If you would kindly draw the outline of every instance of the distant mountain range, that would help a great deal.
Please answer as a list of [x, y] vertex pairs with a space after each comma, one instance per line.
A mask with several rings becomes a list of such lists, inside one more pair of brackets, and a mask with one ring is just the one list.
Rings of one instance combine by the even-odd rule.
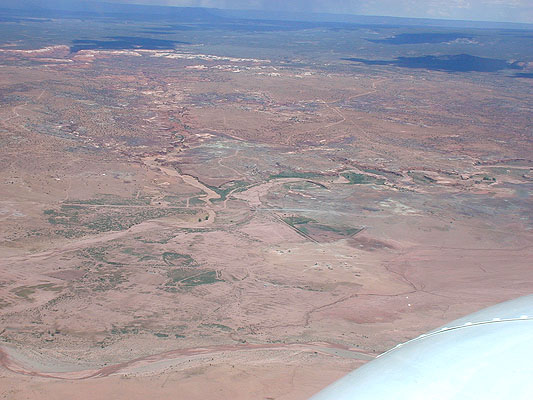
[[271, 12], [248, 10], [232, 10], [208, 8], [162, 6], [64, 0], [51, 0], [44, 3], [39, 0], [2, 0], [0, 7], [0, 14], [6, 14], [29, 18], [119, 18], [133, 20], [164, 20], [174, 22], [203, 22], [207, 23], [226, 22], [233, 20], [265, 20], [291, 22], [337, 23], [355, 25], [420, 26], [433, 26], [463, 28], [523, 29], [528, 30], [533, 30], [533, 24], [497, 22], [467, 21], [394, 17], [307, 13], [281, 12]]

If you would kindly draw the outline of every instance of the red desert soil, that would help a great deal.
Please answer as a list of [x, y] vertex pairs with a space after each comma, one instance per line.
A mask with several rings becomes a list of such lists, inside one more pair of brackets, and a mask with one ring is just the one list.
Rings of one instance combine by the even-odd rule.
[[[303, 399], [391, 347], [477, 309], [531, 292], [533, 286], [531, 204], [531, 141], [523, 134], [529, 121], [519, 112], [531, 98], [517, 82], [500, 75], [492, 81], [474, 73], [468, 75], [425, 72], [423, 80], [391, 67], [347, 69], [341, 61], [333, 71], [267, 59], [226, 57], [174, 50], [82, 51], [72, 54], [62, 46], [37, 51], [1, 51], [0, 174], [0, 399]], [[508, 104], [505, 116], [498, 104]]]

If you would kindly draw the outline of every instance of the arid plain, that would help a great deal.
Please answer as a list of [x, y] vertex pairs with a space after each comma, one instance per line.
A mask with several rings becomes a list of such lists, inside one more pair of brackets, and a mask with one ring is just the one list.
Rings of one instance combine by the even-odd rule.
[[83, 49], [76, 51], [61, 43], [26, 50], [15, 43], [2, 43], [0, 57], [0, 399], [168, 399], [303, 399], [389, 348], [458, 317], [495, 303], [530, 293], [533, 286], [531, 214], [532, 163], [531, 124], [531, 79], [484, 72], [455, 73], [384, 65], [366, 65], [320, 52], [311, 63], [311, 50], [292, 59], [236, 55], [237, 50], [179, 45], [174, 49]]

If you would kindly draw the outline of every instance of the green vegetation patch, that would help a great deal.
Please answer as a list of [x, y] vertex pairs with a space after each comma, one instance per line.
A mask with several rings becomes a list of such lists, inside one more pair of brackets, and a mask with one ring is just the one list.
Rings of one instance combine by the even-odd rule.
[[184, 286], [197, 286], [201, 285], [210, 284], [223, 281], [223, 280], [219, 278], [219, 273], [213, 270], [211, 271], [207, 271], [204, 273], [197, 275], [191, 277], [181, 281]]
[[283, 221], [305, 235], [313, 236], [312, 232], [318, 230], [333, 232], [341, 236], [349, 237], [354, 235], [361, 231], [364, 228], [342, 227], [336, 227], [319, 223], [314, 219], [303, 216], [292, 215], [294, 216], [284, 217]]
[[316, 222], [316, 220], [302, 216], [289, 216], [291, 217], [287, 217], [283, 218], [283, 221], [292, 226], [310, 223], [312, 222]]
[[65, 206], [61, 206], [61, 209], [58, 211], [51, 209], [44, 210], [44, 215], [48, 217], [48, 222], [53, 225], [62, 225], [67, 226], [79, 223], [80, 221], [80, 211], [77, 207]]
[[30, 296], [38, 290], [52, 291], [57, 292], [61, 291], [64, 288], [61, 286], [57, 286], [51, 282], [46, 284], [42, 284], [30, 286], [21, 286], [13, 289], [10, 291], [17, 296], [25, 299], [29, 301], [34, 301]]
[[151, 253], [151, 249], [146, 246], [141, 248], [134, 248], [130, 247], [122, 248], [120, 252], [136, 258], [138, 262], [147, 262], [151, 261], [155, 262], [160, 261], [160, 255], [158, 254], [156, 255]]
[[135, 334], [139, 333], [139, 329], [136, 327], [128, 326], [120, 327], [113, 326], [111, 330], [111, 334], [117, 335], [120, 334]]
[[142, 255], [141, 254], [137, 252], [138, 251], [134, 248], [125, 248], [121, 250], [121, 252], [128, 255], [137, 256], [137, 257]]
[[163, 261], [168, 265], [186, 267], [198, 267], [198, 265], [194, 259], [190, 256], [186, 254], [182, 254], [174, 252], [163, 252], [162, 257]]
[[83, 287], [88, 287], [95, 291], [105, 291], [110, 290], [122, 283], [126, 282], [125, 273], [123, 268], [124, 264], [119, 262], [110, 261], [112, 246], [96, 246], [77, 251], [77, 255], [86, 259], [83, 263], [85, 272], [81, 283]]
[[171, 280], [165, 284], [168, 286], [172, 286], [184, 280], [200, 273], [202, 273], [197, 270], [195, 270], [184, 268], [180, 268], [176, 269], [173, 269], [167, 272], [167, 275], [170, 279]]
[[68, 203], [74, 204], [85, 205], [117, 205], [121, 206], [134, 205], [141, 206], [150, 204], [151, 200], [149, 197], [139, 196], [140, 197], [125, 198], [109, 194], [102, 194], [97, 197], [93, 199], [83, 200], [72, 200]]
[[359, 168], [363, 171], [372, 174], [384, 176], [388, 178], [393, 178], [391, 179], [402, 177], [402, 174], [397, 172], [383, 170], [379, 169], [369, 168]]
[[172, 206], [179, 206], [183, 207], [186, 206], [187, 200], [187, 198], [185, 197], [173, 195], [167, 195], [162, 198], [162, 201], [167, 203]]
[[93, 260], [102, 263], [118, 266], [122, 266], [124, 264], [118, 262], [110, 261], [107, 258], [108, 252], [111, 247], [109, 246], [97, 246], [93, 247], [88, 247], [84, 249], [77, 252], [79, 256]]
[[219, 187], [206, 185], [211, 189], [217, 193], [221, 197], [213, 201], [224, 201], [227, 197], [230, 192], [234, 191], [236, 192], [244, 190], [251, 184], [247, 182], [239, 180], [234, 180], [236, 181], [231, 181], [224, 184]]
[[317, 222], [313, 219], [302, 216], [289, 216], [291, 217], [287, 217], [283, 218], [283, 221], [294, 228], [301, 232], [305, 234], [308, 234], [308, 230], [306, 226], [306, 225], [310, 223], [314, 223]]
[[424, 184], [433, 184], [437, 182], [436, 180], [425, 174], [420, 172], [410, 171], [409, 170], [408, 174], [413, 180], [415, 183]]
[[189, 206], [194, 207], [198, 206], [202, 206], [206, 203], [199, 197], [191, 197], [189, 200]]
[[381, 178], [377, 178], [369, 175], [361, 174], [353, 172], [345, 172], [340, 174], [349, 181], [349, 184], [366, 184], [383, 185], [386, 180]]
[[135, 239], [143, 243], [148, 244], [166, 244], [174, 237], [171, 235], [167, 235], [169, 236], [158, 238], [154, 238], [154, 240], [146, 238], [144, 238], [140, 236], [135, 237]]
[[126, 280], [122, 271], [116, 269], [102, 268], [102, 265], [100, 264], [95, 272], [90, 273], [87, 279], [88, 281], [88, 285], [95, 291], [105, 291], [110, 290], [114, 288], [120, 284], [126, 281]]
[[62, 228], [55, 231], [56, 234], [66, 237], [80, 237], [89, 234], [112, 231], [120, 231], [128, 229], [147, 220], [155, 219], [186, 214], [194, 214], [196, 210], [154, 207], [120, 208], [106, 207], [98, 208], [82, 205], [62, 204], [58, 210], [50, 209], [44, 210], [44, 214], [47, 218], [49, 223], [57, 227]]
[[364, 229], [363, 228], [341, 227], [334, 227], [326, 225], [318, 224], [317, 223], [316, 227], [324, 231], [330, 231], [338, 234], [344, 236], [352, 236], [362, 231]]
[[479, 175], [474, 175], [473, 178], [475, 179], [475, 183], [479, 184], [480, 183], [486, 183], [488, 184], [496, 182], [496, 178], [490, 176], [485, 174], [477, 174]]
[[225, 332], [229, 332], [233, 331], [233, 329], [225, 325], [216, 323], [203, 323], [199, 326], [202, 327], [213, 329], [216, 329], [221, 330]]
[[215, 270], [202, 270], [187, 268], [179, 268], [168, 271], [167, 275], [170, 279], [165, 285], [167, 289], [177, 286], [189, 287], [210, 284], [223, 281], [219, 276], [219, 273]]
[[126, 230], [133, 226], [141, 223], [147, 220], [183, 214], [187, 212], [191, 214], [195, 212], [192, 210], [183, 210], [159, 208], [147, 208], [145, 209], [130, 210], [113, 214], [107, 213], [107, 215], [98, 216], [91, 221], [85, 224], [85, 227], [92, 231], [100, 232], [117, 231]]

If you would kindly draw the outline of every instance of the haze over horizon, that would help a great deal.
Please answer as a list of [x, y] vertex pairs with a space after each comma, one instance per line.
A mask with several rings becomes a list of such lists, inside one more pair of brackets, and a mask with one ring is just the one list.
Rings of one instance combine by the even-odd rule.
[[483, 21], [506, 22], [533, 23], [533, 3], [528, 0], [451, 0], [447, 1], [433, 0], [373, 0], [369, 1], [353, 0], [333, 0], [326, 2], [318, 0], [292, 0], [288, 1], [274, 0], [133, 0], [108, 0], [108, 2], [153, 5], [159, 5], [249, 10], [256, 10], [272, 12], [295, 12], [385, 16], [400, 17]]

